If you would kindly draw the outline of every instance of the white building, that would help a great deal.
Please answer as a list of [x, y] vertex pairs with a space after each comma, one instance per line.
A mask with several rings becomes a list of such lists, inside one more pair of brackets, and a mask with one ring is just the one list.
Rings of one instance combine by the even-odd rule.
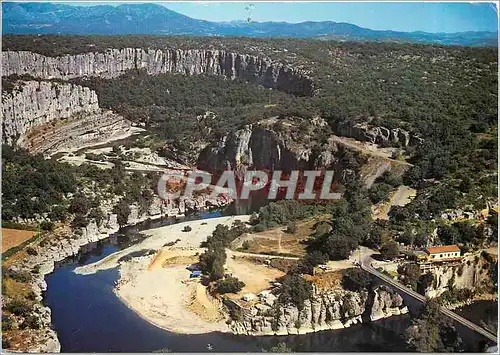
[[443, 260], [457, 258], [461, 257], [460, 252], [460, 248], [456, 245], [448, 245], [444, 246], [428, 247], [425, 251], [428, 255], [429, 260]]

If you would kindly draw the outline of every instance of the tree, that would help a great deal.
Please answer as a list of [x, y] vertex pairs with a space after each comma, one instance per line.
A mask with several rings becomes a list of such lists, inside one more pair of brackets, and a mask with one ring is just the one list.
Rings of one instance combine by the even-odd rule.
[[371, 277], [368, 273], [363, 270], [356, 268], [350, 268], [345, 270], [344, 269], [342, 280], [342, 285], [344, 289], [353, 291], [358, 292], [362, 290], [366, 290], [369, 286], [371, 282]]
[[292, 275], [285, 275], [282, 280], [282, 284], [281, 293], [279, 299], [282, 304], [286, 304], [290, 303], [295, 305], [300, 310], [302, 310], [304, 305], [305, 300], [310, 299], [312, 292], [312, 285], [301, 277], [300, 275], [294, 274]]
[[376, 183], [370, 188], [369, 193], [370, 200], [375, 204], [386, 200], [390, 197], [389, 196], [391, 190], [391, 186], [385, 183]]
[[85, 215], [87, 214], [90, 208], [90, 202], [87, 198], [82, 195], [79, 195], [74, 197], [71, 201], [69, 208], [69, 212], [71, 213]]
[[88, 219], [84, 216], [80, 214], [76, 214], [73, 219], [71, 223], [71, 226], [74, 228], [83, 228], [87, 226], [89, 222], [88, 223]]
[[224, 268], [225, 258], [225, 254], [224, 252], [224, 257], [220, 257], [218, 256], [214, 259], [210, 272], [210, 281], [213, 281], [218, 280], [224, 277], [224, 272], [225, 272]]
[[381, 254], [384, 259], [389, 259], [391, 260], [397, 258], [399, 255], [399, 248], [397, 243], [393, 241], [389, 241], [381, 246], [380, 250], [379, 250]]
[[118, 204], [114, 207], [113, 212], [117, 214], [117, 221], [120, 227], [125, 226], [128, 222], [129, 214], [130, 216], [131, 210], [129, 204], [123, 199], [121, 200], [120, 200]]
[[90, 211], [88, 215], [89, 220], [90, 219], [94, 219], [97, 225], [100, 226], [105, 217], [103, 212], [101, 208], [99, 207], [93, 207]]
[[403, 264], [405, 265], [399, 267], [398, 269], [398, 273], [400, 277], [404, 284], [409, 286], [415, 291], [417, 291], [417, 287], [421, 272], [419, 265], [415, 264]]
[[56, 205], [55, 207], [54, 205], [49, 213], [48, 218], [53, 221], [59, 221], [63, 222], [65, 221], [67, 217], [67, 213], [66, 208], [60, 205]]
[[393, 221], [397, 223], [410, 219], [412, 216], [412, 214], [410, 210], [407, 206], [391, 206], [391, 207], [388, 214], [391, 222], [392, 221]]
[[324, 252], [317, 250], [315, 250], [310, 253], [309, 253], [304, 257], [304, 261], [308, 264], [312, 266], [315, 266], [326, 263], [328, 260], [328, 254], [322, 253]]
[[440, 307], [439, 302], [435, 299], [428, 299], [418, 317], [412, 320], [412, 325], [406, 330], [405, 335], [407, 342], [420, 352], [452, 352], [463, 351], [463, 345], [454, 327], [449, 322], [446, 317], [442, 317], [440, 313]]
[[292, 234], [296, 233], [297, 229], [297, 224], [294, 222], [289, 222], [287, 225], [286, 233], [291, 234]]
[[328, 238], [325, 244], [325, 250], [328, 254], [331, 260], [343, 260], [349, 258], [351, 253], [357, 246], [356, 242], [345, 236], [339, 235], [335, 235], [328, 237]]
[[234, 277], [230, 277], [225, 279], [217, 281], [216, 286], [216, 291], [221, 294], [230, 293], [237, 293], [242, 290], [242, 289], [245, 285], [245, 283]]

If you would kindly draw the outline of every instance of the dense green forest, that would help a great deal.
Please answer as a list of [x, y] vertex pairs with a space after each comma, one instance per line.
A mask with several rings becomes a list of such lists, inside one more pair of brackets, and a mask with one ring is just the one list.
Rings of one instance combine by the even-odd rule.
[[[23, 149], [15, 149], [3, 144], [2, 149], [2, 221], [9, 221], [19, 217], [23, 219], [42, 218], [52, 221], [65, 221], [72, 218], [72, 226], [79, 227], [87, 226], [89, 218], [94, 218], [99, 225], [102, 221], [103, 215], [100, 205], [102, 199], [119, 196], [126, 205], [136, 203], [143, 212], [148, 209], [152, 201], [153, 193], [159, 177], [157, 173], [151, 172], [147, 174], [136, 172], [130, 174], [126, 173], [122, 164], [118, 160], [112, 169], [100, 169], [93, 165], [87, 163], [77, 167], [72, 165], [45, 158], [39, 154], [34, 155]], [[130, 211], [125, 208], [121, 202], [116, 205], [116, 211], [121, 218], [126, 220]]]

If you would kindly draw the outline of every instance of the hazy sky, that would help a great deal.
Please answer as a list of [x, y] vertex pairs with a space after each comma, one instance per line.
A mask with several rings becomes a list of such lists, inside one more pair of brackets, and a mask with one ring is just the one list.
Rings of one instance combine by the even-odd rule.
[[[299, 22], [308, 21], [326, 21], [347, 22], [373, 29], [407, 31], [446, 32], [479, 31], [497, 31], [498, 21], [497, 9], [494, 3], [453, 3], [405, 2], [395, 3], [345, 2], [341, 3], [301, 2], [290, 3], [276, 2], [218, 2], [206, 1], [204, 2], [170, 2], [166, 3], [156, 2], [170, 9], [194, 18], [215, 21], [223, 21], [244, 20], [248, 17], [257, 22], [272, 21]], [[250, 4], [254, 5], [250, 11], [245, 9]], [[121, 4], [125, 2], [121, 1], [107, 4]], [[93, 4], [105, 4], [103, 1]], [[72, 4], [83, 5], [81, 2]]]

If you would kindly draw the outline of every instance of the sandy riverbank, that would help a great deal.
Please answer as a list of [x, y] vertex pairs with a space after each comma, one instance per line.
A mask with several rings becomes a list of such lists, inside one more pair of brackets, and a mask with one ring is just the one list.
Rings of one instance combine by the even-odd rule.
[[[221, 306], [217, 300], [213, 300], [206, 292], [205, 287], [198, 283], [185, 284], [181, 282], [189, 278], [190, 273], [186, 268], [189, 263], [197, 261], [197, 254], [204, 251], [199, 246], [215, 229], [218, 224], [230, 226], [237, 220], [248, 221], [250, 216], [244, 215], [183, 222], [178, 224], [142, 231], [148, 237], [140, 243], [112, 254], [96, 263], [77, 268], [75, 272], [81, 274], [88, 274], [118, 266], [120, 278], [114, 292], [120, 300], [145, 320], [163, 329], [178, 333], [191, 334], [197, 334], [218, 331], [224, 332], [228, 331], [225, 315], [220, 312]], [[153, 249], [158, 251], [153, 255], [132, 258], [130, 261], [122, 262], [117, 261], [123, 256], [146, 249]], [[182, 231], [187, 224], [193, 229], [189, 232]], [[174, 246], [165, 246], [166, 243], [178, 241]]]
[[[180, 241], [175, 244], [175, 247], [180, 248], [200, 249], [200, 243], [206, 239], [215, 229], [218, 224], [230, 226], [237, 220], [245, 222], [249, 220], [250, 215], [242, 215], [240, 216], [230, 216], [192, 221], [188, 221], [153, 229], [141, 231], [143, 234], [148, 236], [146, 239], [130, 247], [114, 253], [94, 263], [75, 268], [75, 273], [80, 274], [91, 274], [101, 270], [113, 268], [119, 265], [118, 260], [125, 255], [142, 250], [149, 249], [160, 250], [165, 244], [175, 242], [178, 238]], [[189, 232], [183, 232], [184, 226], [189, 226], [193, 229]]]

